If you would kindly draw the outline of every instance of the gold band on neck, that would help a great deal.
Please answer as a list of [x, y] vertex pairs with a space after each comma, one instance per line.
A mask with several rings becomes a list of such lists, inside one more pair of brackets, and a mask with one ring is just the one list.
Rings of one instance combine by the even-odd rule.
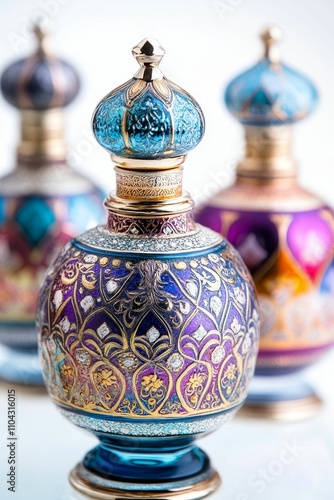
[[237, 177], [253, 177], [265, 179], [280, 178], [295, 178], [297, 171], [296, 165], [291, 156], [291, 126], [267, 126], [263, 127], [257, 126], [245, 126], [246, 135], [245, 156], [239, 164], [237, 168]]
[[161, 171], [136, 171], [115, 167], [116, 175], [116, 193], [117, 197], [132, 200], [141, 201], [161, 201], [180, 197], [182, 194], [182, 174], [183, 166], [169, 170]]
[[66, 156], [67, 149], [64, 139], [64, 117], [62, 108], [56, 108], [46, 111], [24, 110], [21, 113], [21, 141], [17, 149], [17, 155], [20, 160], [32, 162], [36, 160], [43, 160], [54, 161], [63, 160]]

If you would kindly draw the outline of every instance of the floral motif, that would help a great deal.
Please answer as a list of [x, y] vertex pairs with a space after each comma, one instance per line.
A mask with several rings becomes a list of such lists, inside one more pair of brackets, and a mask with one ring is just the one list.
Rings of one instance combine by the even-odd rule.
[[112, 385], [117, 383], [117, 379], [114, 374], [113, 376], [113, 371], [111, 370], [104, 369], [102, 370], [96, 374], [96, 379], [100, 385], [107, 387], [112, 386]]
[[150, 392], [152, 393], [156, 393], [163, 385], [163, 380], [159, 378], [158, 378], [156, 374], [152, 374], [143, 377], [141, 384], [145, 390]]
[[144, 401], [146, 401], [149, 409], [152, 411], [154, 411], [159, 403], [162, 401], [166, 393], [166, 388], [163, 380], [158, 377], [156, 373], [143, 376], [141, 382], [141, 395]]
[[190, 378], [188, 382], [187, 383], [187, 387], [192, 390], [196, 390], [200, 387], [201, 387], [206, 378], [206, 375], [202, 373], [194, 373]]
[[237, 397], [236, 389], [237, 385], [237, 379], [238, 371], [237, 367], [235, 363], [230, 363], [225, 370], [221, 381], [221, 385], [224, 390], [225, 388], [225, 393], [228, 398], [232, 399], [233, 394], [234, 394], [234, 398]]
[[203, 373], [195, 372], [190, 377], [187, 383], [186, 384], [186, 394], [189, 399], [191, 404], [193, 407], [197, 407], [198, 402], [199, 398], [203, 391], [203, 385], [207, 378], [207, 375]]
[[190, 294], [194, 297], [196, 297], [198, 293], [198, 286], [193, 282], [188, 282], [186, 285], [186, 287]]
[[225, 371], [225, 374], [224, 374], [227, 379], [230, 380], [230, 381], [235, 379], [236, 378], [237, 368], [235, 364], [231, 363], [232, 364], [229, 364]]
[[87, 254], [86, 256], [85, 254], [84, 261], [87, 263], [94, 263], [97, 261], [98, 257], [95, 255], [91, 254]]
[[61, 368], [62, 373], [65, 377], [72, 378], [73, 376], [73, 369], [70, 365], [64, 364], [63, 364]]

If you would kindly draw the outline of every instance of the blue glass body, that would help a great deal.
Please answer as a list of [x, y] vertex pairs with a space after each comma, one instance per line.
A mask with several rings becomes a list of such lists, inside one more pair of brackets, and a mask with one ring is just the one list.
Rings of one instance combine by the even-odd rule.
[[123, 86], [110, 94], [101, 102], [95, 112], [93, 123], [94, 133], [99, 143], [109, 151], [116, 155], [128, 158], [142, 158], [146, 160], [183, 155], [194, 148], [200, 141], [204, 133], [204, 119], [200, 109], [196, 102], [184, 91], [165, 78], [151, 82], [139, 81], [133, 78]]

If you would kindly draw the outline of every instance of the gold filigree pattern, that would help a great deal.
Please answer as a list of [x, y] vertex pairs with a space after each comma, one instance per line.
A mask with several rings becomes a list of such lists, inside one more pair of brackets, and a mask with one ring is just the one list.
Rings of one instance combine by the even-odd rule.
[[254, 370], [259, 336], [258, 316], [253, 286], [245, 267], [232, 248], [224, 242], [219, 249], [201, 256], [177, 257], [160, 260], [156, 258], [141, 259], [96, 255], [71, 246], [60, 256], [49, 273], [40, 301], [40, 325], [44, 372], [48, 387], [54, 400], [64, 407], [108, 415], [130, 415], [135, 418], [188, 416], [218, 412], [240, 404], [246, 396], [248, 385]]
[[190, 214], [188, 213], [173, 216], [146, 218], [142, 218], [116, 215], [110, 211], [108, 218], [108, 229], [114, 234], [122, 233], [137, 236], [143, 235], [144, 237], [163, 235], [167, 236], [179, 234], [188, 234], [196, 230], [196, 226]]
[[116, 175], [117, 189], [116, 193], [119, 198], [131, 199], [160, 200], [174, 198], [178, 197], [182, 195], [182, 169], [174, 169], [168, 172], [146, 172], [120, 171], [120, 169], [116, 169]]

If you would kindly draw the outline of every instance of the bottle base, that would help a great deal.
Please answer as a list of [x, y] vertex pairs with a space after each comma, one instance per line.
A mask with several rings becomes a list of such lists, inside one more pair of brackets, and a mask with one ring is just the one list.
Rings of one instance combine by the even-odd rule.
[[209, 495], [218, 489], [221, 483], [220, 475], [215, 470], [210, 467], [207, 471], [183, 480], [175, 480], [171, 481], [138, 483], [119, 480], [107, 479], [89, 470], [80, 462], [71, 472], [69, 478], [70, 484], [81, 493], [93, 498], [103, 500], [143, 499], [143, 498], [159, 500], [199, 500]]
[[20, 350], [15, 348], [5, 347], [2, 346], [0, 353], [0, 379], [7, 382], [19, 385], [40, 387], [44, 385], [41, 366], [38, 355], [37, 349], [28, 349]]
[[285, 376], [287, 377], [279, 377], [279, 381], [271, 377], [255, 377], [244, 405], [239, 413], [241, 417], [267, 418], [268, 419], [284, 421], [297, 421], [310, 418], [316, 415], [321, 409], [323, 405], [323, 401], [315, 392], [313, 388], [303, 381], [294, 377]]

